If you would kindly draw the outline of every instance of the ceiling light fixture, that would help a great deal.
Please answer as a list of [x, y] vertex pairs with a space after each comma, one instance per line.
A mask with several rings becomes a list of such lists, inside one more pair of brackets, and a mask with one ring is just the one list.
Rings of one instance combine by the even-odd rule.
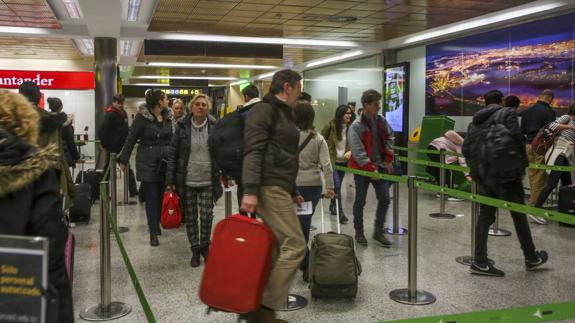
[[321, 39], [304, 39], [284, 38], [262, 37], [248, 37], [236, 36], [214, 35], [188, 34], [178, 33], [158, 33], [154, 39], [172, 40], [195, 41], [218, 42], [247, 43], [251, 43], [283, 45], [312, 46], [332, 47], [355, 48], [362, 46], [359, 43], [351, 41], [319, 40]]
[[75, 39], [73, 40], [77, 48], [81, 53], [82, 55], [87, 56], [92, 56], [94, 53], [94, 47], [93, 40], [91, 39]]
[[210, 76], [171, 76], [151, 75], [145, 75], [141, 76], [132, 76], [132, 78], [147, 79], [169, 79], [190, 80], [221, 80], [234, 81], [239, 79], [235, 77]]
[[306, 67], [312, 67], [325, 64], [342, 60], [353, 57], [358, 56], [363, 54], [363, 51], [359, 50], [355, 51], [346, 52], [342, 54], [329, 57], [311, 62], [306, 64]]
[[73, 19], [79, 19], [83, 17], [82, 13], [81, 12], [80, 7], [77, 1], [78, 0], [62, 0], [62, 2], [67, 12], [69, 17]]
[[272, 72], [259, 75], [257, 78], [260, 79], [265, 79], [273, 76], [276, 72], [276, 71]]
[[228, 85], [232, 86], [239, 85], [246, 83], [249, 83], [249, 81], [247, 80], [238, 80], [240, 81], [232, 82]]
[[467, 30], [504, 21], [546, 11], [566, 5], [565, 1], [558, 1], [556, 2], [529, 7], [522, 9], [518, 9], [502, 13], [489, 17], [477, 19], [463, 23], [458, 23], [446, 28], [438, 28], [438, 30], [422, 33], [421, 34], [406, 38], [403, 44], [413, 43], [450, 34]]
[[157, 87], [169, 87], [170, 85], [171, 84], [161, 83], [134, 83], [132, 84], [128, 84], [126, 85], [139, 86]]
[[172, 67], [177, 67], [186, 68], [184, 67], [193, 68], [203, 68], [226, 69], [233, 68], [244, 69], [277, 69], [277, 66], [263, 65], [252, 65], [230, 64], [223, 64], [201, 63], [181, 63], [159, 62], [150, 62], [145, 65], [151, 66]]
[[132, 49], [133, 45], [133, 41], [131, 40], [121, 40], [122, 56], [131, 56]]
[[349, 23], [357, 21], [358, 19], [357, 17], [349, 16], [344, 16], [336, 15], [334, 16], [329, 16], [327, 19], [328, 21], [336, 23]]
[[128, 11], [127, 20], [130, 21], [137, 21], [138, 18], [141, 5], [141, 0], [129, 0], [128, 5]]

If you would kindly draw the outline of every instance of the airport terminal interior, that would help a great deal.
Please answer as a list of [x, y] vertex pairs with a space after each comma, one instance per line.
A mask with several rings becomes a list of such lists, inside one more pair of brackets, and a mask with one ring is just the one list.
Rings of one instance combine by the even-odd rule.
[[[310, 126], [319, 133], [337, 117], [341, 107], [358, 122], [372, 111], [364, 100], [367, 89], [379, 92], [377, 115], [384, 117], [395, 138], [393, 146], [379, 146], [395, 159], [395, 179], [387, 177], [391, 199], [385, 222], [385, 236], [392, 245], [383, 246], [374, 237], [378, 198], [370, 185], [364, 210], [366, 245], [358, 244], [353, 222], [358, 183], [349, 167], [341, 183], [341, 210], [350, 220], [342, 225], [330, 210], [331, 199], [323, 197], [311, 217], [310, 240], [323, 231], [339, 231], [355, 239], [354, 251], [361, 266], [356, 297], [314, 298], [299, 269], [288, 297], [285, 310], [276, 311], [277, 318], [291, 322], [376, 322], [438, 317], [427, 322], [536, 322], [556, 317], [558, 321], [575, 322], [575, 311], [565, 314], [551, 305], [575, 301], [575, 221], [566, 215], [575, 213], [575, 188], [568, 208], [562, 209], [563, 193], [568, 189], [575, 170], [548, 170], [548, 182], [557, 178], [546, 201], [531, 200], [534, 165], [521, 180], [525, 205], [545, 208], [527, 217], [536, 248], [548, 252], [549, 260], [536, 270], [528, 271], [509, 208], [521, 209], [504, 201], [490, 202], [499, 207], [497, 220], [488, 239], [488, 256], [505, 277], [470, 274], [471, 267], [455, 260], [461, 256], [473, 257], [476, 213], [468, 170], [462, 171], [461, 146], [440, 158], [435, 140], [447, 138], [449, 129], [465, 138], [476, 113], [491, 103], [485, 94], [498, 89], [507, 108], [517, 99], [518, 122], [527, 122], [525, 111], [544, 103], [554, 115], [549, 121], [565, 116], [562, 129], [575, 126], [575, 0], [62, 0], [0, 0], [0, 88], [16, 92], [25, 81], [36, 82], [42, 94], [37, 108], [46, 110], [58, 98], [72, 128], [79, 155], [69, 173], [76, 184], [86, 180], [79, 174], [113, 172], [117, 185], [104, 184], [115, 198], [98, 198], [89, 206], [89, 218], [68, 224], [75, 241], [71, 283], [75, 322], [93, 318], [90, 311], [109, 301], [123, 303], [130, 311], [113, 322], [236, 322], [238, 314], [212, 310], [198, 297], [206, 262], [190, 267], [191, 252], [185, 225], [161, 231], [155, 246], [151, 241], [144, 190], [137, 143], [131, 154], [121, 154], [136, 175], [136, 188], [120, 163], [111, 163], [100, 138], [122, 136], [116, 127], [103, 132], [100, 127], [121, 92], [126, 121], [131, 126], [141, 117], [150, 93], [159, 93], [169, 100], [170, 112], [177, 102], [190, 111], [201, 95], [215, 123], [248, 103], [245, 89], [256, 89], [256, 98], [275, 91], [271, 80], [278, 71], [290, 69], [301, 75], [301, 90], [309, 95], [299, 97], [312, 107], [315, 115]], [[230, 213], [239, 213], [236, 190], [225, 193], [214, 205], [212, 229]], [[402, 303], [390, 295], [396, 289], [428, 291], [435, 298], [427, 304], [417, 304], [417, 297]], [[118, 234], [102, 235], [102, 217], [117, 217]], [[10, 322], [8, 301], [0, 288], [0, 322]], [[472, 315], [449, 319], [449, 315], [508, 309], [494, 314], [491, 320]], [[575, 131], [572, 137], [565, 136], [571, 159], [554, 166], [575, 166], [573, 147]], [[533, 306], [533, 313], [526, 320], [510, 309]], [[456, 165], [433, 173], [428, 162]], [[437, 186], [458, 190], [461, 194], [438, 194]], [[346, 148], [337, 141], [338, 168]], [[408, 176], [422, 184], [410, 189], [405, 181]], [[225, 270], [234, 271], [241, 267], [231, 261]], [[0, 258], [5, 256], [2, 242], [0, 236]], [[382, 140], [376, 134], [368, 140]]]

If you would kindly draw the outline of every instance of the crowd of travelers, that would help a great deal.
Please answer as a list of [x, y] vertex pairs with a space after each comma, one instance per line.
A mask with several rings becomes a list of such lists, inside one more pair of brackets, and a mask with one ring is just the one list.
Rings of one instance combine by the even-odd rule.
[[[183, 100], [175, 99], [170, 108], [168, 96], [160, 90], [148, 90], [130, 128], [122, 95], [115, 95], [99, 129], [99, 138], [107, 153], [116, 153], [121, 168], [126, 168], [136, 144], [135, 170], [143, 190], [151, 246], [159, 247], [161, 202], [164, 191], [177, 192], [183, 201], [184, 224], [192, 253], [190, 267], [197, 267], [208, 260], [215, 204], [232, 180], [237, 184], [239, 209], [256, 214], [273, 230], [278, 248], [261, 307], [247, 318], [252, 322], [283, 322], [275, 317], [275, 311], [283, 308], [294, 277], [299, 269], [305, 282], [309, 280], [309, 255], [308, 244], [313, 213], [323, 196], [330, 199], [329, 213], [338, 214], [341, 225], [348, 223], [342, 198], [342, 182], [346, 172], [334, 169], [337, 165], [375, 173], [394, 174], [393, 129], [380, 112], [382, 95], [373, 88], [362, 93], [360, 113], [356, 114], [354, 102], [336, 107], [333, 119], [319, 133], [314, 126], [315, 113], [310, 95], [302, 91], [300, 73], [284, 69], [274, 75], [267, 95], [260, 99], [257, 87], [250, 85], [243, 90], [245, 105], [244, 151], [241, 172], [233, 177], [222, 176], [210, 144], [210, 137], [217, 122], [211, 114], [211, 98], [204, 94], [196, 94], [185, 108]], [[73, 118], [62, 112], [63, 104], [59, 98], [48, 98], [50, 112], [39, 108], [40, 90], [34, 82], [24, 82], [18, 94], [0, 89], [0, 209], [0, 234], [38, 235], [48, 237], [50, 242], [49, 282], [56, 289], [57, 306], [49, 309], [58, 317], [50, 322], [73, 322], [71, 290], [64, 268], [64, 246], [68, 231], [64, 214], [69, 202], [72, 182], [69, 169], [81, 157], [74, 142]], [[565, 115], [557, 118], [551, 107], [553, 92], [545, 89], [535, 105], [523, 111], [519, 124], [517, 110], [519, 99], [494, 90], [484, 94], [485, 106], [474, 115], [465, 139], [452, 130], [431, 142], [428, 149], [461, 152], [465, 157], [448, 157], [446, 162], [471, 167], [467, 179], [478, 183], [479, 194], [522, 204], [524, 200], [522, 181], [528, 162], [562, 166], [573, 165], [575, 134], [575, 106]], [[364, 224], [364, 211], [369, 185], [373, 186], [377, 200], [372, 236], [374, 241], [387, 248], [393, 244], [383, 235], [390, 199], [389, 181], [353, 174], [355, 193], [352, 211], [355, 243], [368, 246]], [[505, 273], [495, 267], [487, 254], [488, 231], [495, 218], [495, 208], [481, 204], [477, 226], [474, 261], [470, 268], [471, 273], [502, 277]], [[572, 183], [569, 172], [529, 170], [530, 205], [541, 207], [560, 180], [564, 186]], [[546, 252], [535, 248], [526, 214], [511, 212], [527, 270], [534, 270], [549, 260]], [[501, 169], [488, 166], [494, 157], [481, 154], [492, 147], [481, 136], [493, 124], [501, 127], [489, 132], [505, 139], [506, 152], [498, 157], [515, 156]], [[545, 155], [536, 154], [530, 146], [538, 131], [547, 126], [558, 133], [553, 146]], [[293, 205], [311, 201], [312, 214], [296, 214]], [[437, 169], [429, 169], [433, 177], [440, 178]], [[545, 219], [533, 218], [539, 223], [546, 223]], [[449, 173], [447, 183], [453, 182]]]

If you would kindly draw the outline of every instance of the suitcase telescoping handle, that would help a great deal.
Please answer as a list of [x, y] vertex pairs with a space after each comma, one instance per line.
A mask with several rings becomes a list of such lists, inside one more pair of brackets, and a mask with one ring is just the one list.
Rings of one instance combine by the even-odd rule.
[[[325, 230], [325, 226], [324, 213], [323, 198], [326, 196], [322, 196], [322, 198], [320, 200], [321, 221], [321, 232], [323, 233], [327, 232]], [[337, 196], [335, 196], [336, 204], [337, 225], [337, 233], [340, 234], [341, 234], [341, 229], [339, 219], [340, 218], [338, 201]]]
[[340, 214], [339, 201], [337, 196], [335, 196], [336, 207], [336, 211], [337, 229], [337, 233], [340, 234], [341, 234], [340, 216]]

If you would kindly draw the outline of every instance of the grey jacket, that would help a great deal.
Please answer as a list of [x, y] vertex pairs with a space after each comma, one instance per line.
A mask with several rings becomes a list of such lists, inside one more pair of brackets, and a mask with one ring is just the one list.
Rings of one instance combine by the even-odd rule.
[[[244, 158], [242, 168], [242, 182], [245, 194], [259, 195], [260, 186], [280, 186], [292, 195], [296, 195], [296, 178], [298, 171], [298, 154], [299, 132], [295, 125], [292, 109], [284, 102], [280, 100], [274, 95], [270, 95], [263, 98], [262, 102], [258, 103], [251, 109], [244, 128]], [[271, 128], [274, 118], [278, 118], [275, 130]]]

